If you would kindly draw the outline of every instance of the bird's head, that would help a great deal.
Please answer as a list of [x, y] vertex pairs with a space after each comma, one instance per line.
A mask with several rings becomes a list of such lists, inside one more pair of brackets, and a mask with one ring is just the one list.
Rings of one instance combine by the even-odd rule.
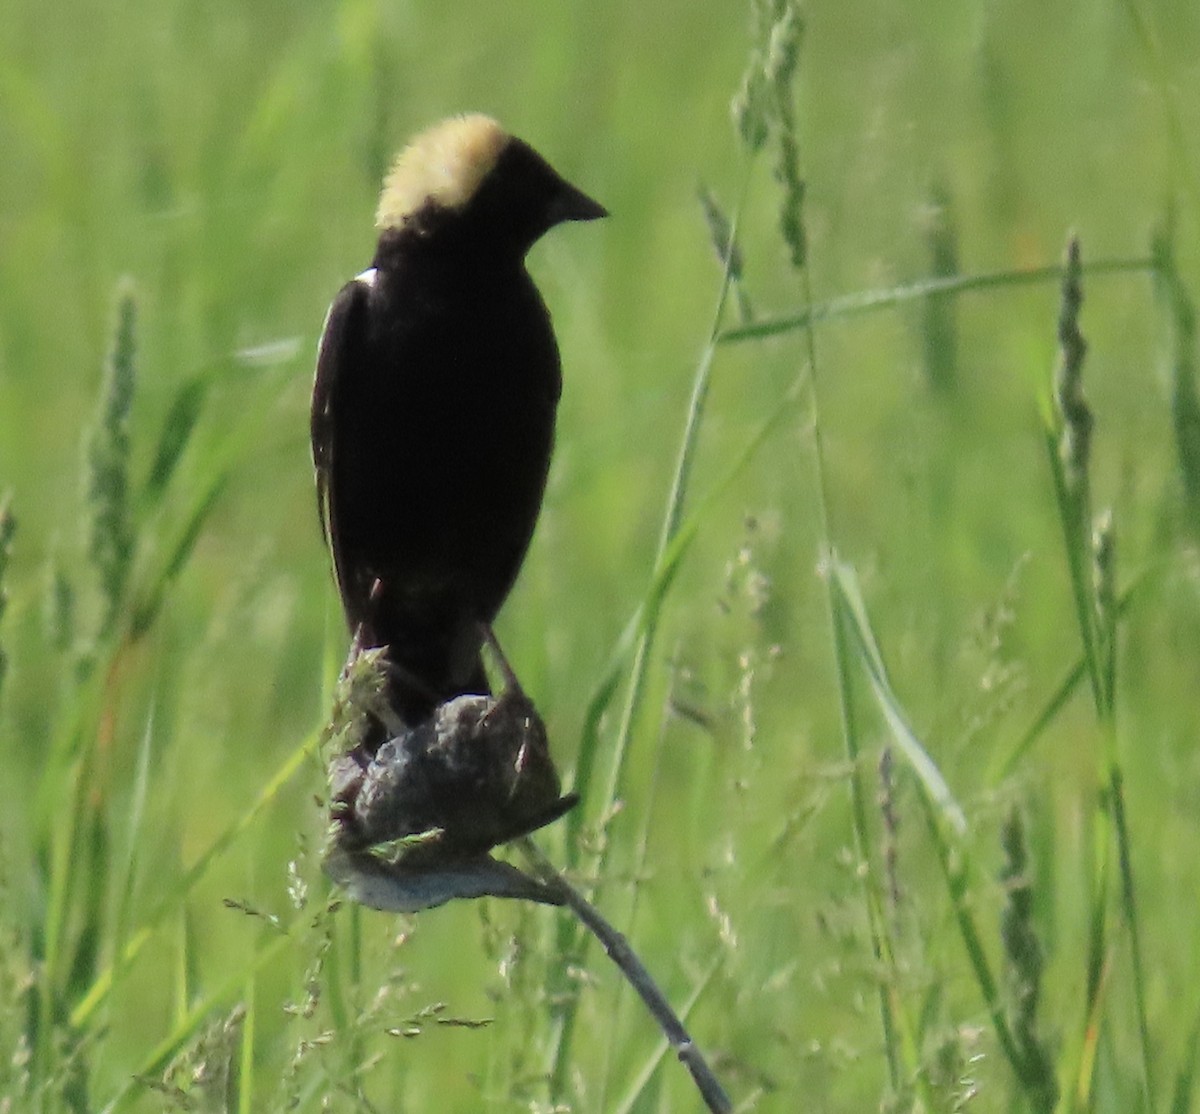
[[490, 243], [523, 255], [539, 237], [555, 225], [564, 221], [596, 219], [608, 215], [603, 207], [560, 176], [541, 156], [523, 141], [505, 132], [496, 121], [480, 113], [449, 118], [418, 134], [397, 157], [385, 179], [376, 215], [376, 226], [382, 236], [394, 233], [418, 239], [459, 242], [476, 248]]

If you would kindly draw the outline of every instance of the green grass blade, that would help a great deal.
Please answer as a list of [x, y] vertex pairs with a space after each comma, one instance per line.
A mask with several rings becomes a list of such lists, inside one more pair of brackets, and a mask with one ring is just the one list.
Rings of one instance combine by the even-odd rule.
[[[11, 554], [11, 548], [16, 529], [16, 520], [11, 508], [11, 494], [5, 494], [0, 499], [0, 622], [2, 622], [8, 601], [8, 586], [6, 582]], [[8, 655], [0, 642], [0, 694], [2, 694], [8, 667]]]
[[[934, 393], [945, 397], [955, 390], [958, 373], [958, 351], [959, 345], [956, 300], [952, 294], [934, 293], [922, 299], [921, 318], [922, 364], [927, 384]], [[944, 280], [958, 277], [961, 272], [958, 248], [958, 235], [950, 194], [945, 182], [934, 182], [927, 201], [921, 230], [930, 262], [933, 280]]]
[[950, 896], [956, 922], [977, 984], [1001, 1048], [1017, 1079], [1024, 1080], [1027, 1074], [1023, 1057], [1006, 1019], [998, 984], [988, 959], [982, 936], [976, 924], [969, 895], [972, 887], [972, 868], [965, 845], [956, 841], [948, 827], [943, 823], [941, 814], [935, 803], [926, 794], [924, 785], [919, 783], [919, 797], [926, 815], [927, 826], [938, 857], [939, 865]]
[[145, 946], [162, 928], [165, 921], [183, 904], [187, 896], [212, 865], [245, 833], [297, 772], [311, 762], [318, 751], [319, 733], [315, 732], [297, 746], [266, 783], [250, 806], [231, 824], [183, 874], [141, 926], [132, 934], [118, 957], [102, 972], [71, 1012], [71, 1024], [82, 1028], [111, 991], [115, 978], [134, 961]]
[[151, 467], [141, 496], [148, 509], [159, 503], [171, 480], [201, 416], [210, 381], [204, 377], [195, 377], [183, 383], [176, 393], [163, 422]]
[[144, 1057], [137, 1069], [103, 1108], [105, 1114], [118, 1114], [136, 1100], [145, 1086], [143, 1082], [158, 1073], [196, 1034], [211, 1015], [234, 997], [239, 987], [282, 953], [293, 940], [287, 933], [273, 933], [252, 954], [249, 960], [219, 982], [214, 989], [197, 1000], [180, 1015], [170, 1033]]
[[1178, 102], [1176, 82], [1171, 75], [1168, 57], [1151, 17], [1145, 14], [1138, 0], [1122, 0], [1122, 4], [1151, 73], [1151, 81], [1161, 103], [1171, 160], [1171, 188], [1180, 183], [1190, 196], [1196, 213], [1200, 215], [1200, 178], [1193, 163], [1194, 140], [1189, 134]]
[[1166, 310], [1170, 331], [1170, 351], [1171, 407], [1177, 457], [1188, 523], [1194, 534], [1200, 536], [1200, 393], [1197, 386], [1196, 369], [1197, 312], [1193, 301], [1178, 272], [1175, 257], [1175, 222], [1168, 218], [1162, 232], [1155, 238], [1154, 252], [1157, 263], [1157, 293]]
[[[989, 766], [986, 780], [988, 784], [995, 784], [1012, 776], [1021, 762], [1058, 716], [1078, 687], [1086, 672], [1087, 664], [1082, 654], [1067, 670], [1024, 732], [1007, 752], [996, 751]], [[1140, 593], [1151, 583], [1153, 570], [1144, 569], [1121, 594], [1117, 602], [1117, 617], [1122, 618]]]
[[848, 628], [856, 655], [868, 677], [877, 705], [900, 751], [905, 755], [917, 779], [919, 793], [967, 955], [1002, 1049], [1020, 1080], [1024, 1075], [1024, 1061], [1004, 1015], [998, 984], [991, 968], [970, 904], [971, 870], [967, 848], [962, 839], [968, 830], [965, 815], [928, 752], [909, 725], [907, 715], [890, 686], [879, 646], [872, 630], [853, 568], [835, 557], [830, 559], [829, 579], [834, 588], [836, 605]]
[[[798, 379], [785, 390], [766, 418], [723, 474], [696, 503], [675, 533], [656, 567], [646, 594], [618, 638], [609, 656], [609, 661], [587, 703], [581, 747], [572, 788], [585, 797], [591, 783], [595, 757], [600, 746], [600, 724], [618, 688], [638, 640], [645, 632], [646, 616], [659, 608], [678, 570], [712, 508], [729, 493], [750, 464], [798, 403], [802, 384]], [[580, 810], [575, 810], [568, 815], [571, 835], [568, 847], [576, 847], [583, 820]]]
[[[723, 330], [716, 339], [721, 344], [759, 340], [805, 329], [827, 321], [841, 320], [892, 308], [937, 296], [1017, 288], [1059, 281], [1066, 270], [1061, 264], [1028, 269], [990, 272], [929, 279], [895, 287], [846, 295], [815, 304], [804, 310], [783, 317], [760, 319], [751, 324]], [[1152, 273], [1155, 263], [1149, 256], [1098, 260], [1083, 265], [1083, 274], [1092, 276]]]
[[1183, 1061], [1176, 1075], [1171, 1104], [1170, 1114], [1190, 1114], [1194, 1106], [1193, 1098], [1200, 1045], [1200, 1013], [1196, 1013], [1184, 1047]]
[[128, 808], [128, 822], [126, 832], [127, 849], [121, 861], [121, 873], [115, 888], [118, 895], [114, 934], [117, 954], [121, 951], [121, 943], [126, 936], [133, 911], [137, 872], [140, 859], [140, 850], [147, 838], [145, 827], [145, 809], [149, 788], [150, 761], [153, 750], [155, 711], [153, 706], [148, 714], [138, 751], [131, 797]]
[[845, 616], [860, 662], [865, 670], [878, 706], [897, 745], [906, 758], [943, 820], [949, 824], [957, 836], [962, 837], [967, 831], [965, 812], [954, 797], [942, 774], [909, 724], [903, 708], [892, 689], [882, 655], [870, 623], [854, 569], [835, 556], [830, 558], [828, 574], [835, 589], [840, 612]]
[[[708, 338], [694, 372], [684, 428], [663, 516], [650, 590], [639, 612], [636, 637], [625, 702], [606, 777], [598, 797], [589, 810], [589, 815], [602, 822], [610, 813], [618, 796], [636, 719], [640, 710], [662, 603], [673, 580], [678, 561], [668, 561], [678, 537], [701, 428], [716, 349], [716, 338], [731, 290], [733, 252], [726, 253]], [[604, 677], [589, 707], [577, 765], [576, 788], [586, 804], [591, 801], [600, 716], [615, 692], [617, 683], [609, 676]], [[556, 1018], [551, 1043], [550, 1091], [552, 1102], [567, 1094], [568, 1055], [573, 1039], [578, 997], [563, 989], [563, 1007]], [[559, 978], [571, 967], [580, 965], [589, 945], [589, 937], [564, 917], [560, 921], [559, 951], [564, 957]], [[576, 869], [581, 855], [579, 819], [568, 830], [567, 870]], [[730, 223], [730, 245], [737, 236], [737, 213]], [[599, 870], [604, 852], [594, 855], [593, 870]], [[741, 194], [744, 198], [749, 179], [748, 165]]]
[[242, 999], [245, 1011], [241, 1031], [237, 1094], [236, 1114], [255, 1114], [255, 1073], [254, 1069], [256, 1048], [257, 1008], [257, 982], [258, 968], [254, 967], [247, 975], [242, 995]]
[[1117, 845], [1118, 870], [1121, 884], [1121, 903], [1123, 916], [1130, 933], [1135, 1003], [1141, 1059], [1142, 1089], [1147, 1111], [1157, 1110], [1153, 1068], [1154, 1056], [1147, 1009], [1147, 995], [1140, 920], [1136, 898], [1132, 843], [1127, 812], [1123, 776], [1120, 766], [1114, 757], [1110, 764], [1108, 774], [1108, 793]]
[[211, 479], [196, 499], [176, 539], [170, 547], [165, 561], [135, 604], [130, 623], [131, 636], [136, 639], [145, 634], [155, 621], [170, 588], [185, 566], [201, 534], [203, 527], [215, 508], [229, 478], [229, 472], [221, 472]]

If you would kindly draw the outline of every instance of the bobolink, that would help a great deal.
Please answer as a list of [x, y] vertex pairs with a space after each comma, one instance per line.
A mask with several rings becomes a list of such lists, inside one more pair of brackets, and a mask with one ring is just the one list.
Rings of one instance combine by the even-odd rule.
[[549, 314], [523, 263], [527, 251], [550, 228], [563, 221], [604, 217], [604, 208], [564, 180], [531, 147], [483, 115], [449, 118], [417, 136], [395, 161], [384, 183], [376, 216], [379, 239], [372, 266], [342, 288], [329, 310], [319, 347], [311, 417], [312, 447], [323, 528], [330, 547], [347, 622], [363, 647], [387, 646], [393, 669], [389, 702], [405, 724], [417, 724], [454, 696], [490, 692], [481, 658], [481, 626], [494, 620], [518, 573], [539, 512], [549, 465], [561, 379], [559, 356]]

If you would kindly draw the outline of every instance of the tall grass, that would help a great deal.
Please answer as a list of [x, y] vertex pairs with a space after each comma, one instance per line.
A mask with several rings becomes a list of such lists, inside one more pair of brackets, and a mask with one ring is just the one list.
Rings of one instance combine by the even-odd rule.
[[532, 260], [560, 330], [566, 380], [557, 460], [541, 529], [500, 631], [583, 804], [537, 843], [631, 940], [742, 1110], [1191, 1111], [1200, 1021], [1192, 924], [1200, 608], [1195, 552], [1200, 488], [1195, 350], [1195, 122], [1180, 90], [1200, 27], [1165, 3], [1048, 14], [1018, 5], [918, 10], [753, 0], [747, 13], [705, 3], [680, 13], [630, 4], [567, 15], [553, 4], [524, 11], [225, 6], [200, 21], [183, 4], [136, 11], [121, 35], [19, 12], [1, 54], [6, 215], [0, 226], [0, 786], [0, 993], [0, 1110], [683, 1110], [699, 1104], [686, 1071], [568, 914], [488, 900], [397, 919], [344, 906], [319, 869], [325, 786], [319, 750], [345, 642], [316, 528], [304, 434], [311, 342], [335, 286], [365, 263], [376, 171], [406, 132], [453, 108], [494, 110], [607, 202], [616, 217], [594, 243], [563, 234]]

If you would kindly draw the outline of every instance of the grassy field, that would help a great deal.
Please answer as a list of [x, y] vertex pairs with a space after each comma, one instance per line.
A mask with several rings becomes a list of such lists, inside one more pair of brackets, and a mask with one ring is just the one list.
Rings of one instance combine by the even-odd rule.
[[146, 2], [52, 8], [14, 0], [0, 38], [0, 560], [0, 1002], [0, 1111], [665, 1111], [701, 1109], [692, 1084], [613, 967], [564, 914], [508, 901], [461, 902], [404, 919], [338, 904], [320, 868], [325, 780], [318, 744], [347, 642], [317, 524], [306, 430], [314, 346], [328, 300], [371, 257], [374, 195], [389, 157], [415, 129], [457, 110], [489, 111], [612, 211], [609, 222], [555, 231], [529, 260], [556, 321], [566, 376], [558, 445], [541, 524], [498, 631], [584, 804], [537, 842], [625, 933], [686, 1020], [740, 1111], [1193, 1111], [1200, 1022], [1200, 432], [1193, 297], [1200, 291], [1200, 8], [1178, 0], [1069, 5], [814, 0], [797, 15], [781, 0], [491, 4]]

